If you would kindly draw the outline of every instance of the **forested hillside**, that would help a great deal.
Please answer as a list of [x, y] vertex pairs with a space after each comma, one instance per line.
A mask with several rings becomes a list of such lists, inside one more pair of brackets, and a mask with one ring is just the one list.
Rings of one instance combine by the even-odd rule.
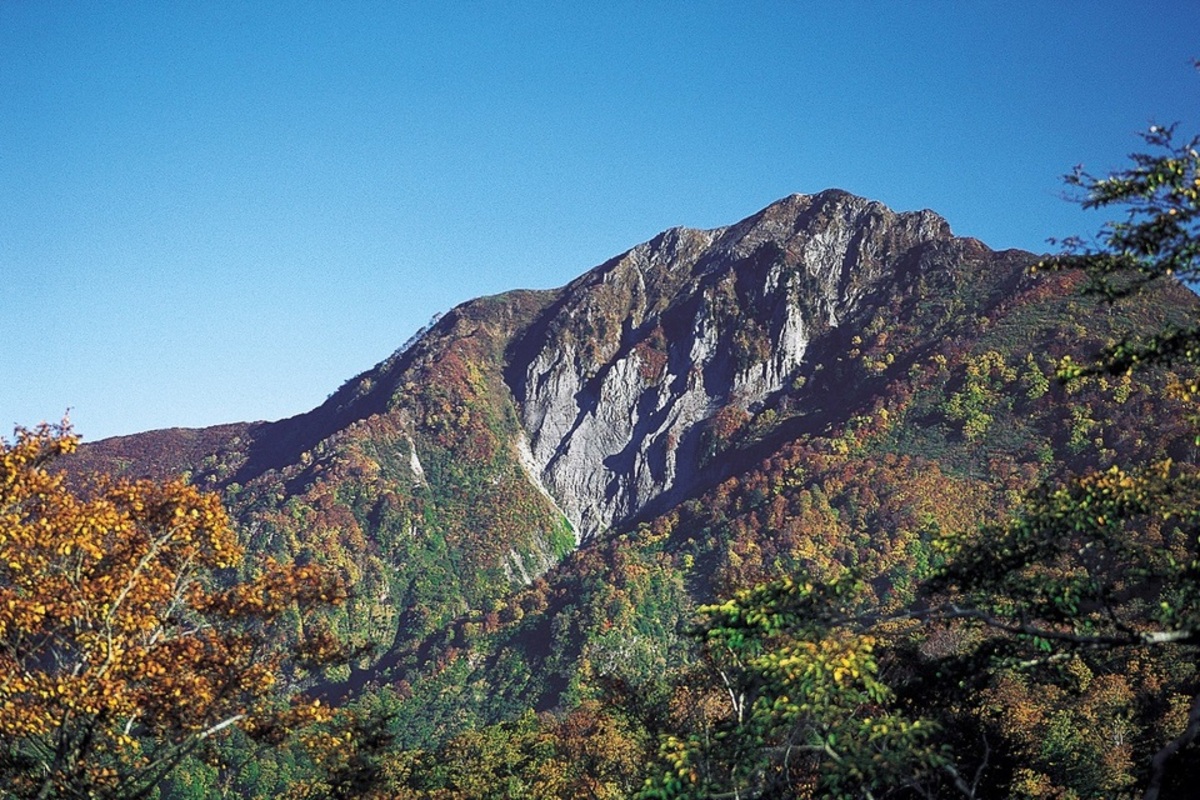
[[[1197, 774], [1195, 743], [1181, 734], [1200, 724], [1194, 652], [1196, 367], [1124, 345], [1133, 332], [1187, 331], [1200, 312], [1197, 298], [1175, 278], [1121, 282], [1103, 298], [1080, 260], [1034, 270], [1041, 257], [956, 237], [934, 212], [900, 213], [841, 191], [787, 197], [735, 225], [713, 230], [672, 229], [552, 291], [518, 291], [464, 303], [311, 412], [284, 421], [148, 433], [89, 444], [59, 462], [74, 486], [93, 473], [161, 479], [176, 475], [221, 497], [247, 552], [339, 578], [349, 595], [291, 618], [279, 641], [301, 643], [331, 633], [347, 657], [292, 675], [296, 687], [338, 711], [266, 746], [236, 725], [204, 741], [158, 789], [161, 797], [1138, 797], [1155, 779], [1164, 796], [1183, 797]], [[1109, 347], [1139, 367], [1079, 370]], [[1181, 186], [1195, 197], [1195, 156], [1182, 149]]]

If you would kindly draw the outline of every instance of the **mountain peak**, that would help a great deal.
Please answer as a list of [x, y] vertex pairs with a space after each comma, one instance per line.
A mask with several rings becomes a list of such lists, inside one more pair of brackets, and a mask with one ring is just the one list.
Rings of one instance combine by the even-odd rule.
[[907, 246], [938, 240], [950, 240], [953, 236], [949, 224], [934, 211], [896, 212], [882, 203], [838, 189], [828, 189], [816, 194], [793, 194], [776, 201], [738, 223], [723, 230], [735, 238], [747, 238], [754, 244], [771, 239], [781, 242], [828, 233], [850, 233], [864, 228], [880, 231], [890, 231]]
[[587, 273], [563, 289], [559, 299], [510, 349], [506, 377], [519, 406], [535, 472], [557, 499], [578, 533], [585, 538], [638, 513], [648, 502], [690, 487], [699, 476], [707, 420], [732, 403], [744, 410], [789, 387], [803, 369], [809, 344], [844, 324], [874, 292], [886, 291], [928, 246], [955, 241], [945, 220], [930, 211], [897, 213], [880, 203], [835, 188], [813, 195], [791, 194], [733, 225], [709, 230], [671, 228]]

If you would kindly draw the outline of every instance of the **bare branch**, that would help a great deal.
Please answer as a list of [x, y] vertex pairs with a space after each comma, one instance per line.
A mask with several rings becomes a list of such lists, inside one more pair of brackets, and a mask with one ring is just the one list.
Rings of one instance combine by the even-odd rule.
[[1146, 791], [1143, 795], [1143, 800], [1158, 800], [1165, 775], [1166, 767], [1168, 761], [1200, 736], [1200, 694], [1193, 699], [1188, 718], [1188, 723], [1183, 732], [1156, 753], [1151, 760], [1151, 775]]

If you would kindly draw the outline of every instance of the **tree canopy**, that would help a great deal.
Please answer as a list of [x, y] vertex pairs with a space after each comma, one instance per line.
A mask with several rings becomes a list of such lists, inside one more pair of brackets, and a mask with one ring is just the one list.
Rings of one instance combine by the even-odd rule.
[[[12, 443], [0, 439], [0, 782], [17, 798], [78, 797], [133, 798], [146, 796], [185, 757], [235, 725], [259, 737], [272, 738], [303, 720], [321, 716], [322, 709], [297, 697], [285, 666], [309, 659], [322, 660], [334, 652], [331, 640], [317, 629], [285, 635], [308, 610], [339, 602], [346, 594], [338, 576], [315, 566], [284, 566], [269, 562], [248, 564], [220, 501], [181, 481], [97, 481], [78, 491], [46, 466], [53, 458], [72, 452], [79, 441], [66, 424], [18, 430]], [[295, 641], [294, 657], [279, 645]]]
[[[1121, 208], [1125, 217], [1108, 223], [1092, 238], [1073, 237], [1062, 242], [1064, 252], [1041, 266], [1053, 269], [1082, 269], [1089, 280], [1086, 290], [1114, 303], [1132, 297], [1162, 281], [1180, 281], [1193, 286], [1200, 280], [1200, 134], [1180, 142], [1176, 126], [1153, 125], [1141, 135], [1150, 152], [1130, 154], [1131, 167], [1100, 178], [1078, 166], [1064, 181], [1077, 192], [1075, 199], [1085, 209]], [[1168, 326], [1165, 330], [1136, 332], [1100, 353], [1095, 364], [1079, 366], [1065, 374], [1069, 377], [1097, 368], [1118, 374], [1141, 364], [1182, 359], [1200, 364], [1200, 319], [1189, 324]]]

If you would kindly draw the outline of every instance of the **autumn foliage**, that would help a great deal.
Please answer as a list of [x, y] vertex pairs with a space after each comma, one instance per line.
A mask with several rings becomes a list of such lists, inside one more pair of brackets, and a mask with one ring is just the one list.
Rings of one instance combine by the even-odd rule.
[[[317, 706], [283, 701], [291, 692], [280, 632], [285, 622], [297, 623], [296, 613], [340, 601], [345, 593], [337, 577], [314, 566], [248, 565], [220, 501], [180, 481], [99, 481], [85, 491], [75, 491], [45, 465], [54, 457], [74, 451], [78, 441], [66, 425], [17, 430], [14, 443], [0, 440], [0, 782], [15, 797], [145, 797], [180, 760], [235, 726], [267, 738], [321, 713]], [[324, 658], [331, 652], [331, 643], [315, 635], [298, 649]]]

